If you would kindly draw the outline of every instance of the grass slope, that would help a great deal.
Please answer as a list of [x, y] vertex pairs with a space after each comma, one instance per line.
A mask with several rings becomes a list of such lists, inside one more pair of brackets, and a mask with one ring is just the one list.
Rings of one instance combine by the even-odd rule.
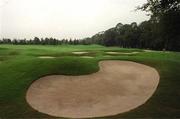
[[[180, 96], [180, 53], [170, 52], [144, 52], [143, 50], [135, 49], [126, 49], [114, 47], [109, 47], [109, 48], [97, 45], [93, 45], [85, 46], [81, 45], [75, 46], [68, 45], [56, 46], [18, 45], [0, 45], [0, 118], [54, 118], [52, 117], [38, 112], [31, 108], [26, 102], [25, 97], [27, 89], [31, 84], [32, 82], [45, 75], [53, 74], [76, 75], [91, 74], [89, 73], [97, 72], [99, 68], [97, 63], [102, 60], [128, 60], [137, 62], [145, 64], [156, 68], [160, 74], [161, 77], [159, 86], [157, 90], [151, 99], [147, 103], [143, 105], [138, 108], [126, 113], [117, 115], [115, 116], [99, 118], [100, 119], [108, 119], [131, 118], [164, 118], [162, 117], [171, 118], [180, 118], [180, 102], [179, 104]], [[107, 55], [105, 52], [107, 51], [130, 52], [140, 52], [139, 54], [125, 55], [120, 54], [118, 55]], [[82, 55], [75, 55], [70, 52], [74, 51], [88, 51], [89, 53]], [[53, 56], [58, 57], [53, 59], [43, 59], [37, 58], [40, 56]], [[93, 56], [94, 58], [90, 59], [86, 58], [82, 58], [79, 56]]]

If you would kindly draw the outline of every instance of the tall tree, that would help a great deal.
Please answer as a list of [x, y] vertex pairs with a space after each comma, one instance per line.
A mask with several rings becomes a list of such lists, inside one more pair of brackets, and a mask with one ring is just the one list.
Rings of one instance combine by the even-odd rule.
[[180, 21], [179, 23], [180, 17], [180, 0], [147, 0], [147, 3], [145, 4], [141, 7], [139, 8], [145, 11], [150, 12], [152, 22], [153, 21], [159, 23], [161, 33], [162, 39], [163, 37], [164, 48], [168, 50], [180, 50]]
[[38, 37], [34, 37], [34, 44], [40, 44], [40, 39]]

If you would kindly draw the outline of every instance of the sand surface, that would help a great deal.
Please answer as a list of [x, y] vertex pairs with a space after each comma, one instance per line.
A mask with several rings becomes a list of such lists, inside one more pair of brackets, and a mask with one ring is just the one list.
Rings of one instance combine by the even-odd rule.
[[154, 52], [156, 51], [150, 50], [143, 50], [146, 52]]
[[52, 59], [56, 57], [48, 56], [41, 56], [38, 58], [45, 59]]
[[120, 54], [127, 54], [125, 55], [137, 54], [141, 52], [132, 52], [128, 53], [120, 52], [105, 52], [108, 54], [113, 54], [111, 55], [115, 54], [113, 55]]
[[154, 68], [144, 65], [133, 62], [125, 61], [114, 61], [111, 60], [107, 61], [102, 61], [99, 63], [100, 69], [98, 72], [89, 75], [75, 76], [54, 75], [43, 77], [33, 83], [29, 88], [27, 92], [26, 98], [31, 107], [40, 112], [48, 114], [52, 116], [74, 118], [78, 118], [99, 117], [106, 116], [115, 115], [132, 110], [143, 104], [152, 96], [156, 89], [158, 85], [159, 81], [159, 74]]
[[78, 55], [87, 54], [89, 52], [71, 52], [74, 54]]

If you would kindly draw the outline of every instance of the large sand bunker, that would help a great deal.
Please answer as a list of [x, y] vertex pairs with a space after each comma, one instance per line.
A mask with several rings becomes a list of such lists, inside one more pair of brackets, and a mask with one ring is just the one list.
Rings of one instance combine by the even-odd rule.
[[100, 69], [98, 72], [93, 74], [80, 76], [73, 76], [55, 75], [43, 77], [33, 83], [29, 88], [27, 92], [26, 98], [28, 103], [36, 110], [40, 112], [59, 117], [79, 118], [98, 117], [114, 115], [129, 111], [143, 104], [152, 96], [156, 89], [158, 85], [159, 81], [159, 74], [154, 68], [144, 65], [133, 62], [125, 61], [113, 61], [102, 61], [99, 63]]

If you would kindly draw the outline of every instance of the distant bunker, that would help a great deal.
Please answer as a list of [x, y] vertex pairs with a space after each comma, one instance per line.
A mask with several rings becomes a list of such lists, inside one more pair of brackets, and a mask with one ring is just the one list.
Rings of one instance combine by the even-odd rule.
[[116, 115], [122, 113], [127, 112], [136, 108], [145, 103], [153, 94], [157, 88], [159, 81], [159, 75], [157, 71], [153, 68], [145, 65], [133, 62], [127, 61], [122, 61], [111, 60], [107, 61], [101, 61], [99, 64], [100, 70], [93, 74], [78, 76], [52, 75], [43, 77], [33, 83], [29, 88], [26, 95], [26, 99], [30, 106], [36, 110], [43, 113], [53, 116], [59, 117], [76, 118], [83, 118], [100, 117]]
[[71, 52], [76, 55], [81, 55], [89, 53], [90, 52]]
[[49, 56], [40, 56], [37, 58], [44, 59], [53, 59], [57, 57]]
[[95, 57], [89, 56], [81, 56], [81, 58], [90, 59], [94, 58]]
[[123, 54], [128, 55], [141, 53], [139, 52], [126, 52], [128, 53], [122, 52], [106, 52], [106, 54], [115, 55], [119, 55]]

